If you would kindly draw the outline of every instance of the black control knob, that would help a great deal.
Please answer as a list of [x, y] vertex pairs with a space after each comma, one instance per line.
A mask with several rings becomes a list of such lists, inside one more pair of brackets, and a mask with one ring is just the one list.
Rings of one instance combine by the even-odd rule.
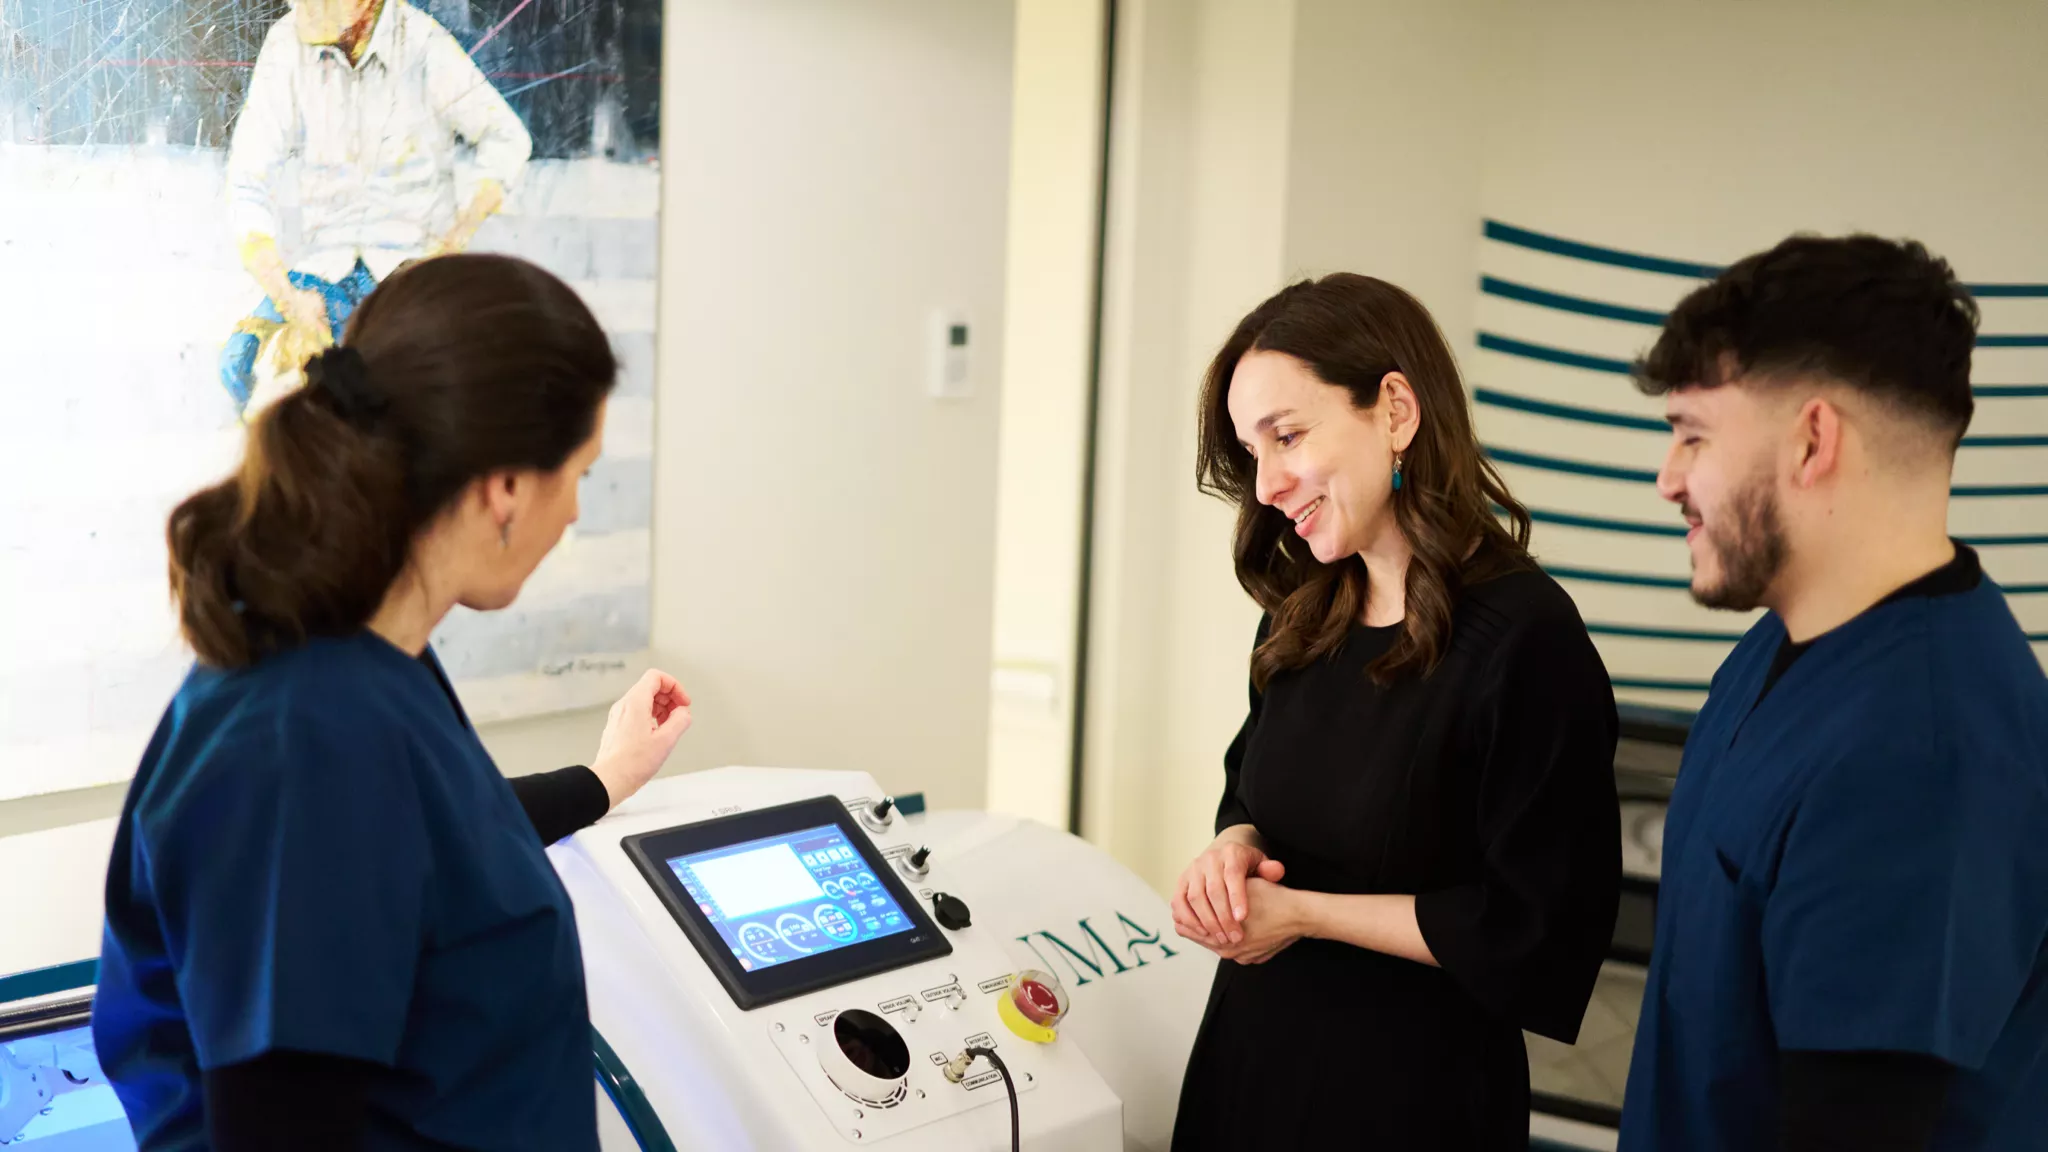
[[926, 869], [926, 863], [930, 855], [930, 850], [928, 846], [921, 846], [909, 857], [909, 862], [912, 868], [922, 870]]
[[896, 803], [893, 797], [884, 797], [879, 800], [868, 804], [857, 811], [860, 822], [871, 832], [880, 833], [888, 829]]
[[941, 892], [933, 894], [932, 901], [935, 918], [942, 927], [950, 931], [957, 931], [971, 926], [971, 913], [966, 903], [957, 897]]

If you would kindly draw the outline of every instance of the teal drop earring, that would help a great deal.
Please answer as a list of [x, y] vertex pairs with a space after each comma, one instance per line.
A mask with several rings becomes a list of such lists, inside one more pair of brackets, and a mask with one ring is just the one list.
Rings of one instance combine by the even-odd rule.
[[1398, 453], [1394, 459], [1392, 478], [1392, 491], [1399, 492], [1403, 489], [1402, 458]]

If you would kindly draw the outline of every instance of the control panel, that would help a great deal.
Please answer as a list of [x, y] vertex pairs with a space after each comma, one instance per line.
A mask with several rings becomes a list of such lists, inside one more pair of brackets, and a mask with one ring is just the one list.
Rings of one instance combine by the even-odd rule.
[[966, 901], [929, 885], [936, 863], [931, 848], [904, 841], [878, 847], [869, 834], [892, 838], [902, 822], [892, 800], [821, 796], [626, 836], [620, 843], [741, 1010], [749, 1011], [835, 1129], [855, 1143], [885, 1138], [991, 1103], [1008, 1103], [1004, 1072], [1019, 1096], [1036, 1088], [1066, 1002], [1049, 972], [1013, 973], [1002, 954], [977, 947], [961, 950], [947, 937], [973, 927]]
[[947, 1075], [947, 1066], [970, 1047], [995, 1049], [1002, 1057], [1020, 1096], [1037, 1088], [1046, 1057], [1044, 1049], [1013, 1036], [1001, 1021], [997, 1006], [1013, 987], [1012, 974], [999, 972], [973, 980], [947, 971], [937, 983], [875, 981], [889, 994], [814, 1012], [767, 1010], [765, 1024], [775, 1045], [817, 1105], [851, 1142], [871, 1142], [987, 1104], [1008, 1107], [1000, 1073], [985, 1060], [971, 1061], [957, 1082]]
[[[930, 835], [930, 817], [906, 814], [863, 774], [734, 768], [658, 781], [609, 818], [549, 852], [576, 905], [594, 1024], [679, 1147], [819, 1148], [879, 1145], [894, 1152], [998, 1152], [1012, 1147], [1013, 1115], [1025, 1148], [1110, 1152], [1125, 1148], [1119, 1099], [1080, 1046], [1058, 1030], [1067, 999], [1059, 978], [1006, 948], [1004, 935], [981, 923], [988, 885], [960, 865], [984, 835]], [[975, 826], [995, 837], [1012, 825], [989, 820]]]

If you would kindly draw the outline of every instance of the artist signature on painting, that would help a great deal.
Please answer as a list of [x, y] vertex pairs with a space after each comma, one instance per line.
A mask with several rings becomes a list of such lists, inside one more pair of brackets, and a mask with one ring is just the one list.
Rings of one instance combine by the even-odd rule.
[[628, 665], [623, 658], [579, 657], [560, 661], [542, 663], [539, 669], [540, 674], [547, 677], [562, 677], [574, 675], [599, 675], [624, 671]]

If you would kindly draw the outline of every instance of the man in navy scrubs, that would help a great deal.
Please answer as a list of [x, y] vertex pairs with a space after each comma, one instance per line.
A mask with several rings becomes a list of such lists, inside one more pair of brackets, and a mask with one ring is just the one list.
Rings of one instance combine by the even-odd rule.
[[1978, 310], [1946, 264], [1916, 244], [1861, 237], [1792, 239], [1737, 264], [1682, 302], [1636, 373], [1644, 390], [1665, 396], [1674, 440], [1658, 482], [1688, 522], [1694, 598], [1711, 607], [1769, 610], [1723, 663], [1691, 733], [1669, 815], [1655, 944], [1626, 1096], [1621, 1139], [1624, 1152], [1959, 1149], [2005, 1152], [2048, 1149], [2048, 681], [1998, 587], [1982, 572], [1976, 552], [1946, 533], [1954, 452], [1974, 410], [1969, 378]]

